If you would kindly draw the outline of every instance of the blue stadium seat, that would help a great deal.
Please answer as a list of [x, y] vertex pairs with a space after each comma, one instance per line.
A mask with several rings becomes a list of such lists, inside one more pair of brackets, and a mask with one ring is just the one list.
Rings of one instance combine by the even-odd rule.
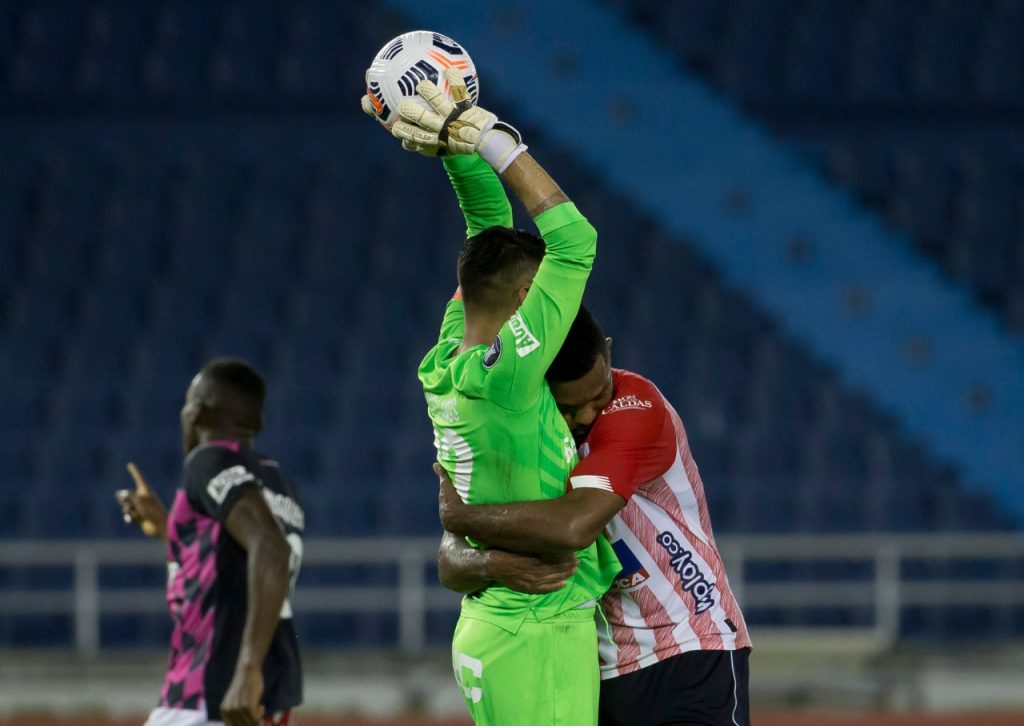
[[165, 338], [158, 335], [148, 335], [136, 339], [134, 347], [129, 354], [129, 370], [133, 381], [143, 386], [154, 386], [167, 387], [183, 396], [185, 387], [204, 362], [199, 349], [198, 341], [191, 345], [175, 337]]
[[27, 329], [15, 331], [3, 337], [3, 346], [0, 350], [0, 380], [9, 385], [36, 384], [40, 379], [50, 381], [57, 380], [62, 367], [59, 341], [45, 328], [37, 330]]
[[178, 378], [168, 378], [147, 383], [135, 381], [121, 388], [121, 408], [123, 412], [122, 420], [125, 428], [136, 430], [151, 428], [163, 429], [177, 425], [180, 410], [184, 403], [185, 393], [194, 371]]
[[75, 47], [75, 14], [57, 3], [32, 2], [23, 9], [18, 25], [17, 49], [12, 60], [11, 89], [16, 95], [35, 99], [58, 98], [69, 85], [71, 58], [71, 49]]
[[61, 479], [34, 484], [25, 494], [31, 505], [27, 510], [24, 533], [31, 538], [49, 539], [62, 538], [69, 539], [87, 537], [93, 532], [94, 505], [91, 493], [103, 486], [94, 479], [65, 474]]
[[339, 381], [344, 372], [343, 364], [345, 359], [340, 350], [343, 338], [342, 331], [338, 329], [337, 314], [346, 308], [317, 307], [308, 299], [309, 308], [304, 301], [300, 314], [304, 318], [307, 313], [315, 319], [322, 319], [324, 327], [334, 327], [334, 335], [311, 332], [298, 328], [297, 334], [280, 341], [276, 346], [273, 366], [274, 386], [292, 384], [307, 384], [320, 381], [329, 386]]
[[124, 380], [110, 379], [100, 377], [81, 384], [56, 387], [52, 390], [50, 396], [52, 415], [52, 430], [70, 434], [82, 429], [102, 431], [117, 427], [123, 421], [125, 387]]
[[145, 425], [138, 425], [119, 433], [113, 434], [107, 439], [104, 456], [103, 479], [115, 488], [130, 488], [131, 481], [125, 469], [127, 463], [134, 462], [150, 484], [169, 506], [181, 476], [184, 457], [180, 427], [175, 420], [165, 421], [152, 421]]
[[176, 3], [165, 3], [158, 6], [151, 4], [154, 10], [153, 23], [155, 32], [143, 63], [143, 75], [147, 92], [150, 97], [171, 100], [181, 103], [186, 102], [198, 93], [202, 96], [209, 87], [203, 61], [212, 43], [214, 7], [198, 6], [183, 6]]
[[9, 432], [40, 430], [48, 424], [50, 418], [46, 387], [38, 382], [7, 383], [5, 378], [0, 388], [0, 400], [3, 404], [0, 408], [0, 435], [5, 435]]
[[241, 358], [249, 362], [262, 372], [270, 368], [273, 329], [267, 328], [261, 337], [251, 333], [238, 332], [232, 329], [223, 329], [211, 333], [207, 339], [205, 347], [205, 359], [223, 356]]
[[53, 487], [62, 487], [66, 493], [72, 493], [78, 490], [83, 482], [93, 482], [105, 471], [105, 450], [100, 442], [83, 438], [79, 432], [64, 434], [55, 434], [38, 441], [34, 448], [34, 465], [38, 481]]
[[82, 332], [65, 342], [64, 354], [65, 372], [65, 380], [75, 384], [85, 384], [92, 381], [99, 381], [105, 384], [114, 381], [125, 381], [129, 362], [127, 351], [122, 348], [126, 333], [130, 336], [131, 332], [121, 330], [97, 329]]
[[66, 334], [73, 326], [76, 298], [73, 288], [58, 284], [41, 283], [25, 285], [14, 289], [9, 328], [22, 333], [38, 335], [38, 331], [59, 331]]
[[216, 296], [202, 289], [198, 289], [186, 278], [172, 281], [154, 287], [150, 293], [149, 314], [149, 329], [155, 334], [168, 341], [196, 340], [208, 333], [211, 323], [220, 313], [220, 302]]

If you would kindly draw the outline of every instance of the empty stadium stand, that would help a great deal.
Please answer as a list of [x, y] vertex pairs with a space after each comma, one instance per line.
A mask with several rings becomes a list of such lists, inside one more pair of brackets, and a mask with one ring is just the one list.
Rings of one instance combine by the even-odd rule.
[[[414, 372], [454, 283], [454, 261], [464, 228], [440, 164], [405, 154], [357, 110], [362, 69], [384, 40], [409, 28], [403, 16], [384, 3], [281, 2], [249, 7], [160, 0], [24, 0], [0, 5], [0, 364], [0, 538], [135, 537], [120, 521], [111, 491], [125, 484], [124, 463], [133, 459], [168, 499], [182, 462], [176, 416], [189, 378], [209, 355], [244, 356], [264, 370], [271, 388], [261, 446], [300, 479], [310, 536], [431, 535], [437, 531], [431, 436]], [[614, 362], [652, 378], [685, 420], [718, 532], [1006, 530], [1020, 526], [996, 497], [965, 485], [963, 476], [868, 386], [854, 385], [703, 251], [700, 240], [689, 238], [552, 134], [523, 122], [532, 147], [601, 233], [599, 253], [587, 300], [614, 341]], [[881, 32], [896, 22], [889, 3], [850, 3], [855, 20], [832, 16], [830, 2], [629, 3], [634, 20], [677, 50], [683, 67], [703, 73], [821, 163], [897, 227], [912, 234], [921, 252], [939, 257], [1011, 326], [1024, 325], [1024, 238], [1020, 237], [1021, 157], [975, 144], [954, 151], [918, 140], [908, 150], [886, 134], [842, 136], [843, 114], [898, 106], [912, 89], [908, 121], [934, 107], [955, 111], [982, 97], [993, 114], [1017, 112], [1024, 96], [1020, 83], [983, 70], [1020, 53], [1000, 29], [1017, 21], [1010, 3], [986, 2], [982, 70], [964, 70], [971, 44], [952, 60], [939, 51], [960, 23], [956, 3], [938, 3], [913, 50], [912, 78], [899, 78]], [[832, 83], [846, 52], [860, 57], [863, 43], [875, 50], [845, 85]], [[163, 628], [144, 623], [110, 636], [117, 642], [159, 641]], [[31, 631], [0, 627], [0, 643], [44, 642], [47, 623]], [[489, 82], [484, 70], [485, 103], [503, 110], [510, 97], [505, 85]], [[371, 643], [389, 627], [364, 618], [359, 642]], [[847, 45], [828, 41], [851, 25], [859, 29]], [[748, 202], [739, 196], [719, 215], [728, 220]], [[977, 252], [981, 243], [998, 245], [998, 257]], [[788, 40], [777, 47], [768, 43], [773, 27]], [[1001, 632], [1020, 632], [1020, 622], [1005, 622]], [[923, 621], [926, 636], [946, 626]], [[566, 83], [573, 77], [571, 54], [565, 60]], [[430, 229], [408, 222], [433, 217]]]

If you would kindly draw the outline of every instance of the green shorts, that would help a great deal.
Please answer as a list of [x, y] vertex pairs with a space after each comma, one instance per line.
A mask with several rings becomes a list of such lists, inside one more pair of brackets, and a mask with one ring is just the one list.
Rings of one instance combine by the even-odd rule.
[[515, 633], [483, 620], [461, 616], [455, 630], [452, 649], [455, 678], [462, 691], [471, 716], [477, 726], [595, 726], [598, 713], [599, 680], [595, 607], [587, 607], [558, 615], [542, 621], [530, 616]]

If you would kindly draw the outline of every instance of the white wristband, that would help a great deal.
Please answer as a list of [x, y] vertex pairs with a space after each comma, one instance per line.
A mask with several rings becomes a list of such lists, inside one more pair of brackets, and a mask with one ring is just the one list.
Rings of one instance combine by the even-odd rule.
[[477, 149], [479, 154], [499, 175], [503, 173], [516, 157], [528, 148], [522, 143], [518, 132], [515, 128], [500, 122], [486, 132]]

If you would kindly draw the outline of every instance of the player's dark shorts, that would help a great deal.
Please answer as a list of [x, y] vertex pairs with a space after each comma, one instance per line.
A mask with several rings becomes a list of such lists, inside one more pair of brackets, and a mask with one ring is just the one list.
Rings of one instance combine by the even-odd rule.
[[634, 672], [601, 681], [599, 726], [750, 726], [748, 690], [749, 672], [749, 647], [734, 651], [696, 651], [683, 653]]
[[[209, 721], [205, 709], [198, 710], [157, 707], [151, 711], [149, 717], [143, 726], [223, 726], [223, 721]], [[296, 710], [288, 710], [272, 715], [266, 716], [260, 721], [260, 726], [297, 726], [298, 722]]]

